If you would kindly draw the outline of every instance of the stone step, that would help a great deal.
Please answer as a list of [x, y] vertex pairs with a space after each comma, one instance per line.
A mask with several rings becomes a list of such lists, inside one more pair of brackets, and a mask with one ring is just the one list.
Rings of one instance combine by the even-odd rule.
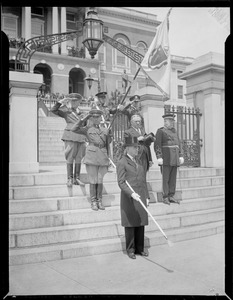
[[[10, 174], [9, 179], [9, 186], [23, 186], [27, 185], [58, 184], [63, 184], [66, 180], [66, 163], [61, 168], [52, 170], [54, 171], [47, 170], [42, 168], [39, 173], [33, 174]], [[207, 168], [181, 168], [178, 174], [177, 183], [179, 184], [180, 178], [186, 179], [191, 178], [202, 178], [214, 176], [224, 176], [223, 169]], [[154, 168], [149, 171], [147, 175], [147, 181], [161, 180], [161, 174], [159, 170]], [[104, 178], [104, 182], [117, 181], [116, 170], [112, 168], [113, 172], [106, 174]], [[81, 165], [81, 177], [84, 182], [86, 179], [86, 168], [84, 164]]]
[[[103, 222], [120, 219], [119, 197], [115, 196], [114, 205], [110, 206], [109, 200], [105, 197], [104, 201], [106, 206], [106, 210], [97, 212], [90, 209], [90, 199], [86, 200], [86, 204], [82, 200], [84, 208], [64, 210], [58, 210], [55, 205], [53, 206], [54, 210], [50, 211], [41, 211], [30, 213], [18, 213], [9, 215], [9, 230], [17, 230], [35, 228], [41, 228], [57, 226], [79, 224], [93, 222]], [[150, 208], [150, 212], [154, 215], [165, 215], [189, 212], [211, 208], [223, 207], [223, 197], [214, 197], [200, 200], [193, 199], [191, 200], [182, 201], [181, 205], [173, 204], [169, 206], [162, 203], [151, 203]], [[88, 203], [88, 209], [86, 207]]]
[[[67, 243], [62, 243], [38, 247], [18, 248], [12, 248], [9, 252], [9, 265], [17, 265], [30, 263], [34, 263], [58, 260], [80, 257], [101, 254], [116, 252], [125, 252], [125, 238], [120, 225], [118, 227], [121, 233], [117, 232], [117, 236], [114, 238], [96, 239], [92, 240]], [[166, 234], [170, 241], [174, 243], [185, 240], [192, 239], [224, 232], [224, 221], [215, 221], [210, 223], [192, 226], [166, 229]], [[145, 248], [149, 248], [153, 246], [164, 244], [168, 244], [166, 240], [159, 230], [155, 230], [155, 224], [153, 230], [147, 231], [147, 225], [145, 232]]]
[[[85, 195], [89, 189], [89, 184], [87, 184], [83, 187], [74, 185], [71, 187], [67, 187], [65, 183], [66, 179], [64, 178], [64, 174], [60, 174], [59, 176], [63, 179], [58, 185], [58, 176], [54, 178], [54, 182], [48, 181], [46, 181], [44, 176], [36, 177], [44, 183], [37, 184], [33, 186], [10, 186], [10, 196], [12, 195], [13, 199], [25, 199], [36, 198], [71, 196], [78, 196]], [[216, 177], [215, 179], [205, 180], [203, 179], [204, 182], [210, 184], [207, 186], [202, 186], [201, 185], [202, 189], [200, 189], [201, 180], [188, 178], [188, 179], [180, 180], [177, 186], [177, 191], [182, 189], [182, 199], [185, 199], [188, 194], [189, 189], [193, 190], [193, 188], [198, 196], [201, 192], [204, 198], [204, 193], [206, 193], [206, 190], [212, 189], [212, 196], [219, 195], [219, 192], [223, 193], [222, 189], [223, 185], [220, 183], [224, 180]], [[120, 189], [116, 180], [112, 181], [105, 180], [104, 185], [103, 194], [110, 193], [119, 193]], [[156, 181], [147, 181], [148, 189], [157, 192], [161, 192], [162, 185], [160, 180]], [[88, 183], [87, 175], [80, 176], [80, 178], [84, 183]], [[110, 173], [116, 175], [115, 173]], [[186, 188], [188, 190], [186, 193]], [[194, 189], [198, 187], [198, 189]]]

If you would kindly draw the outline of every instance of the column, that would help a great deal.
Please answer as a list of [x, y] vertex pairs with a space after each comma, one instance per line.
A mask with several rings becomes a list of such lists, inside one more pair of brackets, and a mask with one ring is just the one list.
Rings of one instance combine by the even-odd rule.
[[38, 139], [37, 106], [37, 97], [36, 99], [37, 92], [43, 81], [43, 77], [41, 74], [23, 73], [23, 77], [21, 72], [14, 72], [10, 71], [9, 77], [10, 97], [10, 114], [9, 121], [10, 123], [9, 128], [10, 134], [9, 141], [10, 151], [9, 155], [10, 159], [9, 168], [9, 173], [32, 173], [39, 172], [39, 163], [37, 160]]
[[31, 7], [22, 7], [22, 37], [24, 37], [26, 41], [27, 40], [31, 38]]
[[[66, 32], [67, 32], [66, 14], [66, 7], [61, 7], [61, 33]], [[66, 45], [67, 45], [66, 41], [65, 41], [61, 43], [61, 54], [63, 55], [67, 55], [67, 50]]]
[[[56, 34], [59, 33], [58, 26], [58, 7], [53, 7], [52, 10], [52, 34]], [[58, 48], [58, 44], [52, 46], [53, 52], [54, 54], [58, 54], [59, 53]]]

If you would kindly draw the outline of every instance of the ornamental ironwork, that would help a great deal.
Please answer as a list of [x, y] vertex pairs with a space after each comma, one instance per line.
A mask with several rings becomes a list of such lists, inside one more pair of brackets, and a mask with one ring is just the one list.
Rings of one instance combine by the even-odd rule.
[[165, 105], [164, 109], [165, 113], [171, 113], [176, 116], [175, 121], [175, 126], [182, 145], [183, 154], [184, 158], [184, 166], [193, 167], [200, 167], [201, 164], [200, 159], [200, 152], [202, 145], [202, 140], [200, 137], [200, 118], [202, 115], [199, 108], [189, 108], [181, 106], [174, 107], [176, 106]]

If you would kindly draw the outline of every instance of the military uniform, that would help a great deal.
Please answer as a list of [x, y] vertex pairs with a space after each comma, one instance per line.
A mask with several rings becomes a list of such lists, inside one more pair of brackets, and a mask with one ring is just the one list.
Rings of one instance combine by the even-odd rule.
[[[111, 141], [111, 137], [107, 129], [98, 125], [87, 125], [86, 121], [80, 120], [72, 127], [72, 131], [76, 133], [82, 134], [86, 136], [89, 142], [86, 148], [86, 151], [83, 162], [86, 166], [88, 177], [90, 184], [90, 193], [93, 210], [100, 209], [105, 209], [102, 205], [103, 176], [107, 173], [109, 162], [108, 154], [109, 148], [109, 144]], [[103, 114], [101, 110], [93, 109], [89, 112], [91, 116], [96, 117], [100, 116]]]
[[[125, 228], [126, 250], [129, 256], [132, 255], [134, 256], [130, 258], [135, 258], [134, 253], [144, 255], [144, 226], [148, 224], [148, 217], [147, 213], [140, 203], [132, 198], [132, 192], [126, 183], [126, 180], [136, 193], [140, 196], [141, 200], [146, 207], [147, 205], [146, 199], [149, 199], [149, 194], [143, 167], [138, 160], [134, 161], [130, 155], [126, 153], [117, 163], [117, 176], [118, 184], [121, 190], [120, 201], [121, 225]], [[138, 145], [137, 138], [127, 137], [125, 140], [126, 146], [134, 145]]]
[[128, 120], [129, 123], [133, 115], [139, 115], [141, 118], [142, 120], [142, 124], [144, 128], [144, 119], [140, 112], [141, 109], [139, 104], [138, 106], [137, 104], [136, 108], [133, 104], [133, 100], [134, 101], [138, 103], [139, 103], [140, 100], [140, 96], [136, 95], [133, 96], [129, 98], [129, 99], [131, 103], [127, 104], [121, 112], [125, 115], [127, 116]]
[[[85, 135], [75, 133], [71, 131], [72, 126], [80, 119], [80, 115], [75, 109], [69, 108], [66, 106], [61, 107], [61, 103], [58, 102], [52, 107], [51, 111], [55, 114], [65, 119], [67, 124], [65, 129], [61, 138], [65, 145], [65, 157], [67, 164], [67, 169], [68, 185], [71, 186], [73, 182], [74, 177], [74, 184], [84, 184], [80, 181], [81, 161], [85, 154], [86, 144], [86, 139]], [[74, 175], [73, 172], [73, 161], [75, 164]], [[78, 94], [74, 94], [77, 98], [77, 95], [82, 98], [82, 96]], [[75, 101], [79, 99], [74, 98]]]
[[[174, 199], [173, 197], [175, 193], [176, 189], [176, 183], [177, 169], [180, 165], [180, 157], [182, 157], [182, 151], [180, 141], [177, 133], [174, 127], [170, 129], [162, 127], [157, 130], [156, 137], [154, 144], [154, 149], [157, 159], [163, 159], [163, 163], [161, 167], [162, 176], [163, 194], [163, 199]], [[168, 117], [171, 115], [168, 113]], [[164, 115], [165, 119], [167, 115]], [[168, 204], [170, 203], [165, 203]]]

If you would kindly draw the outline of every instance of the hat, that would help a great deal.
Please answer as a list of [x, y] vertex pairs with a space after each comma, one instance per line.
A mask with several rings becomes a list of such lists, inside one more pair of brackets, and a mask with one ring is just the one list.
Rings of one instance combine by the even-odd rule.
[[171, 113], [166, 113], [168, 114], [164, 114], [162, 117], [165, 119], [173, 119], [174, 121], [175, 115]]
[[136, 146], [138, 145], [138, 141], [137, 137], [133, 137], [129, 136], [130, 137], [125, 137], [124, 144], [124, 146], [127, 146], [125, 147], [130, 146]]
[[80, 94], [76, 93], [71, 93], [65, 96], [66, 101], [67, 100], [72, 101], [79, 101], [83, 99], [83, 98]]
[[95, 95], [97, 97], [105, 97], [107, 93], [108, 92], [100, 92]]
[[131, 101], [140, 101], [140, 96], [139, 95], [135, 95], [131, 97], [128, 99]]
[[98, 117], [104, 114], [103, 113], [101, 110], [95, 109], [91, 109], [89, 113], [92, 115], [90, 116]]

